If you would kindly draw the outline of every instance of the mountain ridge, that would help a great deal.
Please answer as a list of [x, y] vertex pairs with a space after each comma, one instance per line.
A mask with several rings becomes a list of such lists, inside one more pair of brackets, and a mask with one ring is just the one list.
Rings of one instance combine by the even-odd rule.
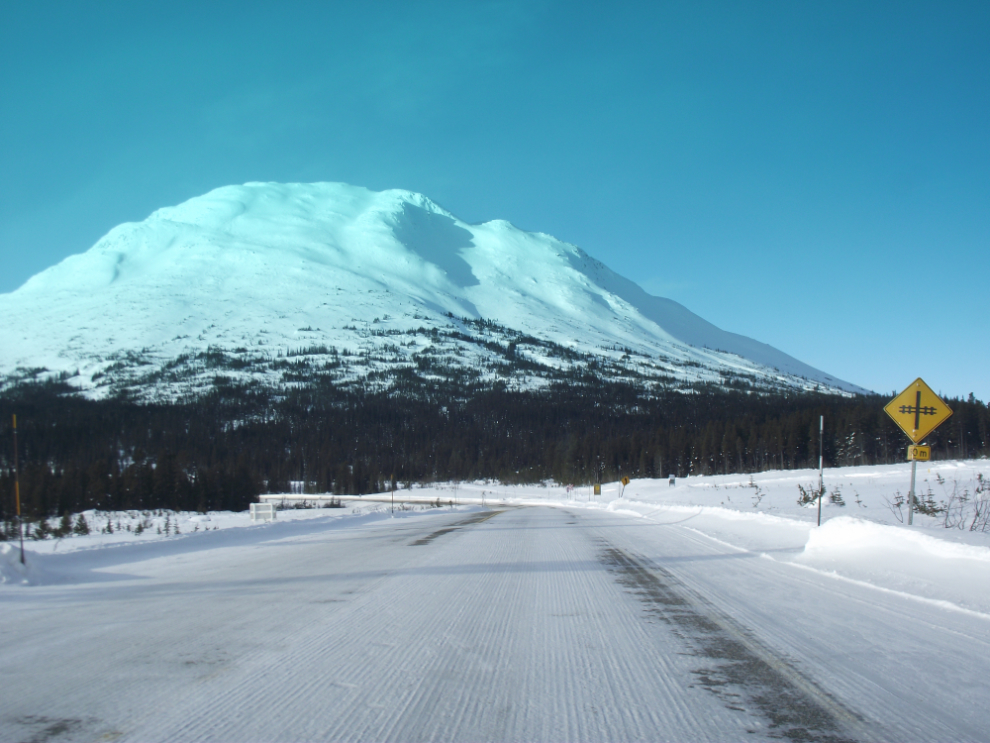
[[251, 183], [222, 187], [174, 206], [158, 209], [143, 221], [117, 225], [87, 252], [69, 257], [0, 298], [0, 312], [11, 320], [0, 331], [2, 385], [57, 375], [91, 398], [125, 393], [146, 400], [200, 394], [217, 383], [306, 384], [308, 375], [342, 385], [389, 386], [398, 375], [525, 388], [590, 377], [669, 387], [714, 384], [755, 389], [821, 389], [845, 394], [865, 391], [811, 367], [764, 343], [719, 329], [672, 300], [655, 297], [577, 247], [546, 234], [524, 232], [503, 219], [470, 226], [423, 195], [397, 189], [378, 192], [338, 183], [298, 184]]

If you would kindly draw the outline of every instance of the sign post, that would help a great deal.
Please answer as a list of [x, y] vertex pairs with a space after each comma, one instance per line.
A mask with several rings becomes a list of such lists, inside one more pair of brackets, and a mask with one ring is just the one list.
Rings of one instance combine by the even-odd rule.
[[927, 446], [916, 446], [940, 425], [952, 415], [952, 411], [924, 381], [919, 377], [885, 406], [884, 410], [902, 430], [915, 445], [908, 448], [908, 459], [912, 462], [910, 488], [908, 496], [908, 525], [912, 525], [914, 508], [917, 461], [929, 461], [931, 454], [931, 448]]
[[14, 463], [16, 514], [17, 513], [20, 544], [20, 561], [22, 565], [25, 564], [25, 560], [23, 540], [23, 524], [21, 512], [21, 502], [19, 490], [18, 448], [17, 443], [17, 423], [16, 414], [13, 415]]
[[819, 437], [820, 449], [819, 466], [820, 472], [819, 487], [818, 510], [817, 526], [821, 526], [821, 515], [822, 499], [824, 494], [823, 471], [823, 442], [824, 416], [820, 415], [820, 433]]

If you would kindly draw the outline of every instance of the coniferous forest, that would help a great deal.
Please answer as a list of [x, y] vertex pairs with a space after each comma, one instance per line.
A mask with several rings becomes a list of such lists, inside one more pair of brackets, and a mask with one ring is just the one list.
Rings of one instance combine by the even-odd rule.
[[[496, 387], [471, 391], [423, 387], [365, 394], [321, 384], [292, 391], [222, 385], [195, 401], [167, 404], [139, 404], [125, 399], [85, 400], [60, 383], [26, 385], [6, 391], [0, 399], [0, 521], [9, 522], [14, 513], [13, 413], [18, 417], [19, 472], [23, 514], [30, 519], [96, 509], [242, 510], [262, 492], [288, 492], [290, 481], [301, 482], [308, 493], [362, 494], [387, 490], [392, 477], [402, 486], [435, 481], [490, 479], [516, 483], [548, 480], [578, 484], [630, 478], [720, 474], [818, 466], [819, 415], [825, 415], [824, 458], [826, 466], [903, 462], [908, 441], [882, 410], [890, 396], [843, 397], [813, 393], [759, 394], [708, 386], [643, 396], [630, 384], [553, 385], [539, 392], [509, 391]], [[955, 414], [928, 439], [936, 459], [982, 457], [990, 454], [990, 409], [971, 397], [946, 400]]]

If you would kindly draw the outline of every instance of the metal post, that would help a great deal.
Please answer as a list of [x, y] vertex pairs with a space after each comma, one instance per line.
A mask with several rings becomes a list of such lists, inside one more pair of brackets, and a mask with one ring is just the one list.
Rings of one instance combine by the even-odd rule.
[[821, 526], [821, 505], [824, 492], [823, 475], [823, 424], [824, 418], [823, 414], [820, 418], [820, 453], [819, 462], [820, 476], [819, 487], [818, 510], [818, 526]]
[[16, 510], [18, 522], [20, 545], [20, 560], [21, 564], [25, 564], [25, 559], [23, 539], [23, 523], [21, 513], [21, 503], [19, 489], [18, 449], [17, 440], [17, 426], [16, 413], [13, 417], [14, 458], [15, 490]]
[[908, 496], [908, 518], [907, 522], [909, 526], [913, 524], [914, 497], [916, 480], [916, 472], [917, 460], [912, 460], [911, 477], [910, 489]]
[[390, 482], [391, 494], [391, 515], [395, 516], [394, 515], [394, 504], [395, 480], [395, 475], [393, 474]]

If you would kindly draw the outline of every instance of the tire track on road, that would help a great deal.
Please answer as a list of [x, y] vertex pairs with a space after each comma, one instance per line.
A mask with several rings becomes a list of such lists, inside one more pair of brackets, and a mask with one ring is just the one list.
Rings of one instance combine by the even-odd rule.
[[724, 546], [701, 532], [674, 527], [669, 534], [637, 543], [637, 548], [646, 551], [653, 563], [667, 566], [667, 556], [675, 557], [677, 578], [748, 630], [806, 677], [810, 676], [835, 699], [865, 717], [861, 737], [902, 741], [989, 740], [985, 699], [989, 637], [985, 623], [955, 612], [919, 605], [908, 598], [876, 591], [872, 586], [851, 583], [734, 547], [733, 559], [722, 561], [718, 574], [698, 568], [701, 563], [682, 556], [695, 554], [691, 546], [704, 554]]
[[430, 543], [439, 537], [471, 525], [476, 525], [488, 520], [504, 512], [505, 509], [486, 512], [482, 512], [433, 532], [412, 542], [410, 546], [422, 546]]
[[827, 693], [802, 676], [784, 660], [760, 644], [741, 626], [683, 583], [670, 571], [628, 551], [620, 549], [601, 539], [600, 559], [617, 577], [618, 582], [628, 589], [690, 649], [691, 655], [710, 661], [693, 672], [700, 686], [720, 699], [728, 709], [765, 718], [770, 737], [798, 742], [817, 741], [837, 743], [861, 739], [864, 720], [840, 704]]

